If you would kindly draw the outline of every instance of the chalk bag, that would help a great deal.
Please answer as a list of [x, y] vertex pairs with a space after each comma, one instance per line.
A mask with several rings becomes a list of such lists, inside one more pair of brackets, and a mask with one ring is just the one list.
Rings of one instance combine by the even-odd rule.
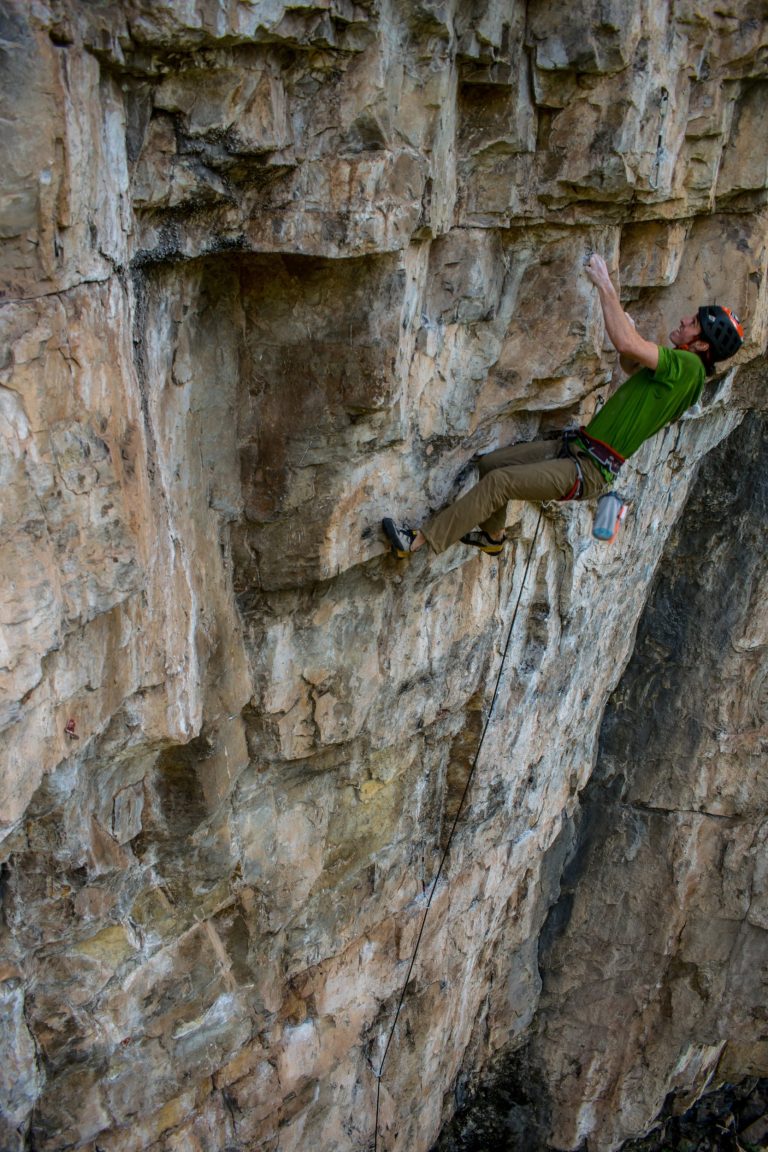
[[627, 506], [621, 496], [613, 491], [599, 497], [595, 514], [592, 531], [593, 537], [606, 543], [612, 543], [616, 538], [627, 511]]

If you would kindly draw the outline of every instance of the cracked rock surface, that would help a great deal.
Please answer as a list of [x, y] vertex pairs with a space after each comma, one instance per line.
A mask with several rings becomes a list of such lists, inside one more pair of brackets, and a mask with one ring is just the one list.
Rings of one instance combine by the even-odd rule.
[[[695, 1095], [708, 1080], [767, 1075], [760, 1009], [766, 958], [764, 444], [758, 415], [766, 409], [766, 15], [758, 0], [659, 3], [419, 2], [152, 0], [5, 0], [0, 7], [0, 840], [0, 1147], [11, 1152], [353, 1151], [373, 1140], [376, 1079], [430, 890], [478, 745], [514, 604], [521, 601], [492, 721], [432, 907], [381, 1085], [380, 1146], [391, 1152], [425, 1151], [489, 1069], [529, 1053], [550, 1104], [533, 1122], [559, 1147], [607, 1150], [649, 1127], [669, 1091]], [[582, 261], [588, 249], [605, 254], [640, 331], [657, 341], [704, 299], [727, 301], [747, 322], [745, 347], [706, 387], [699, 406], [643, 447], [621, 474], [630, 516], [612, 548], [592, 540], [590, 506], [510, 504], [505, 554], [492, 560], [463, 548], [394, 562], [378, 533], [382, 515], [417, 523], [472, 481], [474, 454], [589, 420], [619, 374]]]

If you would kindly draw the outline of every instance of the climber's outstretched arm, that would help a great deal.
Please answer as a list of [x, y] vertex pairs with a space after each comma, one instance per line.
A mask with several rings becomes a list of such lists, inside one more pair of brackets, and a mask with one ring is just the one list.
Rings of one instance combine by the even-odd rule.
[[607, 335], [625, 362], [635, 362], [640, 366], [647, 367], [655, 371], [658, 365], [658, 346], [640, 336], [630, 319], [625, 314], [616, 291], [613, 285], [604, 259], [594, 253], [586, 263], [585, 267], [588, 277], [597, 288], [602, 309]]

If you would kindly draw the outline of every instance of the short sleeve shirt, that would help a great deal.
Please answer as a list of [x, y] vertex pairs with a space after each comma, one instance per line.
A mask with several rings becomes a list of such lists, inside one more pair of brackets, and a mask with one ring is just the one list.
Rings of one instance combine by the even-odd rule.
[[659, 347], [659, 360], [655, 372], [646, 367], [635, 373], [625, 381], [586, 427], [587, 434], [606, 444], [623, 457], [628, 458], [648, 439], [663, 427], [677, 419], [700, 398], [706, 375], [701, 359], [694, 353], [683, 350]]

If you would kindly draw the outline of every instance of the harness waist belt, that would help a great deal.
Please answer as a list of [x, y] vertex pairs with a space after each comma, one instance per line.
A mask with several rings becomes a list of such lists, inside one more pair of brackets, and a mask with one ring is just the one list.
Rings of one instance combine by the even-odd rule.
[[613, 478], [617, 477], [626, 458], [621, 455], [605, 443], [589, 435], [584, 427], [580, 427], [575, 437], [579, 443], [601, 468], [607, 470]]

